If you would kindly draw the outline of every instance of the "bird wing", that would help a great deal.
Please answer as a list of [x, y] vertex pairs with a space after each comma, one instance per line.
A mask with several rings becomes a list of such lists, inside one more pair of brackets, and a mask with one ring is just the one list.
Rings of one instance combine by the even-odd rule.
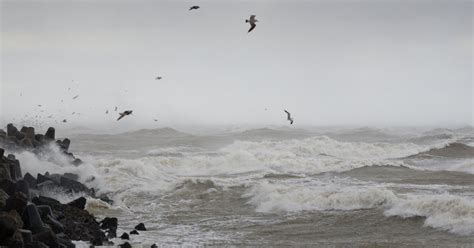
[[121, 119], [126, 115], [122, 113], [120, 113], [120, 117], [116, 120], [119, 121]]
[[251, 15], [250, 18], [250, 22], [254, 22], [255, 20], [256, 15]]
[[290, 125], [293, 124], [293, 119], [291, 119], [290, 124]]
[[286, 110], [283, 111], [287, 114], [288, 121], [289, 119], [290, 121], [291, 116], [289, 112]]
[[248, 33], [252, 31], [256, 26], [256, 24], [254, 23], [249, 24], [251, 25], [250, 30], [249, 28]]

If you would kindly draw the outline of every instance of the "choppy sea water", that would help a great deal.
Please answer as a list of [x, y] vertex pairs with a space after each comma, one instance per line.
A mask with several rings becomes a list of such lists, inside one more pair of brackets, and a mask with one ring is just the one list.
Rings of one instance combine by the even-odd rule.
[[[25, 172], [35, 173], [48, 171], [56, 173], [71, 172], [79, 174], [83, 183], [92, 176], [97, 179], [87, 184], [109, 195], [116, 202], [112, 205], [90, 198], [87, 208], [99, 218], [115, 216], [120, 220], [118, 234], [131, 231], [136, 224], [143, 221], [149, 230], [131, 237], [131, 243], [167, 245], [264, 246], [377, 247], [474, 247], [474, 155], [471, 149], [474, 144], [474, 133], [472, 128], [452, 130], [438, 129], [429, 131], [411, 130], [382, 130], [369, 128], [331, 131], [279, 129], [257, 129], [240, 132], [217, 132], [213, 134], [189, 134], [168, 128], [113, 135], [78, 135], [72, 138], [72, 152], [86, 162], [77, 168], [66, 164], [58, 153], [41, 160], [26, 152], [18, 155]], [[63, 201], [76, 197], [59, 194]]]

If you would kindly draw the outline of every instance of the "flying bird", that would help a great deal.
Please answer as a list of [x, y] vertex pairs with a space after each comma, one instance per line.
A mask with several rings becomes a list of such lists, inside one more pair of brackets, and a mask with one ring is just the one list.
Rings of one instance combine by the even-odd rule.
[[42, 105], [38, 105], [38, 107], [42, 107]]
[[291, 114], [286, 110], [283, 111], [287, 114], [287, 120], [290, 121], [290, 125], [293, 124], [293, 119], [291, 118]]
[[68, 121], [65, 119], [64, 118], [62, 122], [65, 123]]
[[77, 95], [72, 98], [72, 99], [76, 99], [80, 96], [78, 95]]
[[189, 11], [194, 10], [196, 10], [200, 8], [200, 6], [195, 6], [197, 5], [191, 7], [190, 6]]
[[153, 120], [156, 122], [159, 120], [155, 119]]
[[119, 117], [117, 120], [118, 121], [124, 117], [128, 115], [132, 114], [133, 111], [132, 110], [128, 110], [126, 111], [122, 112], [124, 113], [119, 113], [120, 116]]
[[162, 78], [163, 77], [159, 76], [154, 79], [156, 80], [161, 80]]
[[116, 105], [114, 111], [117, 111], [117, 107]]
[[251, 15], [249, 19], [245, 20], [247, 24], [248, 22], [250, 25], [250, 30], [249, 28], [248, 33], [252, 31], [256, 26], [256, 22], [259, 22], [257, 21], [259, 20], [255, 19], [256, 15]]
[[110, 111], [106, 110], [106, 114], [110, 113], [108, 112]]

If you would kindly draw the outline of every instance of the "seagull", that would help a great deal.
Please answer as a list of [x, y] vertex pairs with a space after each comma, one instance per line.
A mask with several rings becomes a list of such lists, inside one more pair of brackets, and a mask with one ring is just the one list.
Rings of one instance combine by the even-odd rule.
[[259, 20], [255, 19], [256, 15], [251, 15], [249, 19], [244, 21], [246, 21], [246, 23], [249, 23], [251, 27], [250, 28], [248, 31], [248, 33], [252, 31], [256, 26], [256, 22], [259, 22], [257, 21]]
[[65, 123], [68, 121], [65, 119], [64, 118], [62, 122]]
[[156, 122], [159, 120], [155, 119], [153, 120]]
[[161, 80], [162, 78], [163, 77], [159, 76], [154, 79], [156, 80]]
[[106, 114], [110, 113], [108, 112], [110, 111], [106, 110]]
[[290, 121], [290, 125], [293, 124], [293, 119], [291, 118], [291, 114], [286, 110], [283, 111], [287, 114], [287, 120]]
[[132, 110], [128, 110], [126, 111], [122, 112], [124, 113], [119, 113], [120, 116], [117, 120], [117, 121], [128, 115], [132, 114], [133, 111]]
[[117, 107], [116, 105], [114, 111], [117, 111]]
[[75, 99], [79, 97], [79, 95], [77, 95], [72, 98], [73, 99]]
[[191, 7], [190, 6], [189, 11], [194, 10], [196, 10], [200, 8], [200, 6], [195, 6], [197, 5]]
[[74, 113], [76, 112], [72, 112], [72, 115], [76, 114]]
[[38, 107], [42, 107], [42, 105], [38, 105]]

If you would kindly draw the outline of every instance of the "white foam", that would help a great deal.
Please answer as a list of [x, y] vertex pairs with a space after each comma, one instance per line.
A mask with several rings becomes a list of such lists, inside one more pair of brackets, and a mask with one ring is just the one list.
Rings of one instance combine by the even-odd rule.
[[474, 233], [474, 197], [465, 195], [441, 194], [434, 194], [427, 190], [414, 193], [398, 194], [382, 185], [352, 184], [337, 182], [327, 184], [319, 182], [318, 184], [305, 182], [287, 184], [277, 183], [270, 181], [264, 181], [251, 187], [242, 197], [249, 198], [248, 203], [254, 206], [257, 212], [297, 212], [302, 211], [351, 210], [371, 208], [383, 208], [386, 216], [395, 216], [406, 218], [418, 216], [425, 217], [424, 225], [462, 235], [469, 235]]
[[470, 198], [463, 196], [459, 196], [447, 194], [429, 195], [415, 195], [411, 194], [397, 200], [385, 213], [388, 216], [399, 216], [403, 218], [418, 216], [426, 217], [425, 224], [427, 226], [444, 230], [454, 233], [464, 235], [474, 234], [474, 198]]

